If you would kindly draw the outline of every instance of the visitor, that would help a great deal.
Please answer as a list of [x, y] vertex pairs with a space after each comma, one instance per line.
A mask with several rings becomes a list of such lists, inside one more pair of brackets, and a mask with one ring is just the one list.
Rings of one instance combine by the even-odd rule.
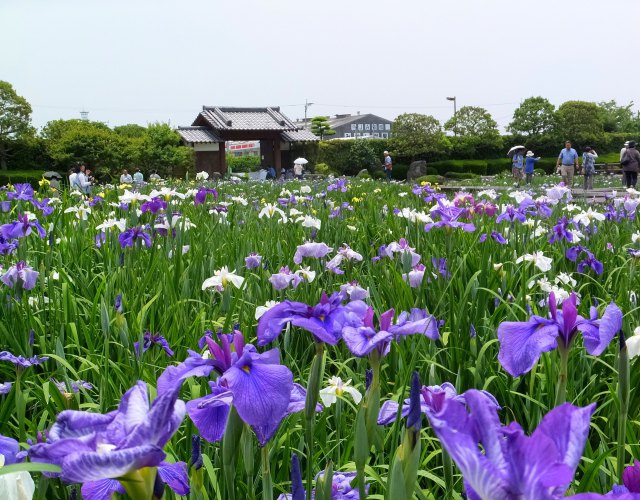
[[120, 184], [130, 184], [134, 181], [133, 180], [132, 176], [128, 173], [128, 170], [124, 169], [121, 176], [120, 177]]
[[597, 152], [592, 148], [587, 146], [583, 153], [583, 162], [584, 184], [584, 190], [593, 189], [593, 178], [595, 174], [595, 161], [598, 157]]
[[133, 180], [136, 184], [138, 187], [143, 183], [144, 179], [144, 177], [139, 168], [137, 168], [136, 171], [133, 176]]
[[299, 163], [295, 163], [293, 168], [294, 174], [297, 179], [302, 180], [303, 176], [303, 165]]
[[[623, 157], [628, 147], [630, 141], [626, 141], [623, 146], [623, 147], [620, 152], [620, 156], [619, 159], [621, 165], [622, 163]], [[624, 170], [623, 171], [623, 186], [626, 186], [626, 176]]]
[[155, 182], [160, 181], [161, 179], [161, 178], [157, 172], [157, 171], [153, 170], [149, 178], [150, 181]]
[[86, 169], [85, 174], [84, 172], [86, 182], [85, 183], [83, 189], [83, 193], [90, 196], [91, 192], [92, 186], [95, 182], [95, 178], [93, 177], [92, 172], [90, 169]]
[[531, 186], [535, 168], [535, 164], [542, 158], [540, 157], [534, 157], [534, 153], [531, 151], [527, 151], [526, 156], [525, 164], [526, 184]]
[[76, 188], [77, 180], [77, 172], [78, 174], [80, 168], [76, 167], [69, 170], [69, 175], [68, 179], [69, 181], [69, 186], [72, 190]]
[[387, 181], [391, 181], [392, 179], [392, 175], [393, 163], [388, 151], [384, 151], [384, 169]]
[[84, 194], [90, 194], [91, 183], [87, 176], [87, 171], [85, 165], [81, 164], [77, 170], [76, 185], [77, 189]]
[[637, 151], [636, 147], [637, 143], [634, 141], [629, 141], [628, 147], [624, 154], [621, 162], [622, 168], [625, 174], [626, 187], [635, 189], [640, 168], [640, 152]]
[[567, 187], [572, 188], [573, 184], [574, 173], [579, 169], [578, 155], [575, 149], [573, 149], [570, 141], [565, 141], [565, 148], [561, 150], [557, 160], [556, 167], [559, 171], [562, 177], [562, 180]]
[[274, 167], [273, 166], [269, 166], [267, 170], [267, 174], [266, 179], [269, 180], [275, 180], [276, 176], [276, 171]]
[[521, 181], [523, 177], [524, 163], [524, 157], [520, 152], [516, 152], [512, 158], [512, 173], [514, 184], [514, 186], [519, 187]]

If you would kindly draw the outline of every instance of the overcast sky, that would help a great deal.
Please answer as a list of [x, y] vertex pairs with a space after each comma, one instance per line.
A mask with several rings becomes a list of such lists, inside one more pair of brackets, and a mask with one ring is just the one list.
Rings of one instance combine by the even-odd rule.
[[640, 6], [638, 0], [340, 0], [173, 0], [0, 0], [0, 79], [9, 81], [33, 106], [33, 124], [39, 127], [55, 118], [78, 118], [82, 109], [88, 110], [90, 119], [116, 124], [168, 121], [173, 125], [190, 125], [203, 105], [240, 106], [279, 106], [292, 119], [303, 117], [305, 98], [314, 103], [308, 115], [369, 112], [391, 119], [404, 111], [431, 114], [444, 122], [452, 113], [452, 104], [444, 99], [455, 94], [459, 105], [479, 105], [488, 109], [501, 126], [509, 123], [514, 109], [526, 96], [542, 95], [557, 104], [574, 99], [596, 101], [615, 99], [619, 103], [640, 102]]

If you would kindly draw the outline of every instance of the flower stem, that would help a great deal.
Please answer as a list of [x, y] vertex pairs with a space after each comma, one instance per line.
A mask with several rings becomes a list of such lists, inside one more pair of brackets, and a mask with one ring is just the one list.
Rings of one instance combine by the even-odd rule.
[[157, 470], [156, 467], [147, 467], [126, 474], [119, 479], [121, 484], [124, 488], [129, 496], [133, 500], [148, 500], [152, 498]]
[[566, 402], [566, 390], [568, 374], [568, 364], [569, 350], [567, 346], [560, 345], [558, 350], [560, 354], [560, 368], [558, 385], [555, 403], [556, 407]]
[[444, 478], [447, 497], [453, 497], [453, 484], [452, 461], [450, 455], [443, 448], [442, 453]]
[[273, 500], [273, 488], [271, 475], [270, 470], [269, 456], [268, 443], [261, 449], [262, 467], [262, 472], [263, 500]]
[[629, 360], [623, 332], [621, 330], [620, 335], [620, 349], [618, 363], [618, 372], [619, 376], [618, 383], [619, 412], [618, 427], [617, 460], [617, 475], [619, 484], [623, 484], [623, 474], [625, 462], [626, 426], [627, 422], [630, 388]]
[[319, 392], [324, 370], [324, 343], [318, 342], [316, 345], [316, 353], [313, 360], [307, 388], [307, 392], [305, 404], [305, 438], [307, 454], [306, 459], [306, 488], [307, 500], [311, 500], [313, 473], [313, 458], [314, 430], [316, 407], [319, 397]]

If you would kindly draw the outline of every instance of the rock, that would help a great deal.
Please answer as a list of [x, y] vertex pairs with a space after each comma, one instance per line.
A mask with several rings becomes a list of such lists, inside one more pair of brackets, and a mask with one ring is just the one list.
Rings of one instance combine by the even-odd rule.
[[413, 161], [410, 165], [408, 170], [406, 179], [409, 181], [414, 180], [427, 175], [427, 163], [423, 159], [419, 161]]
[[221, 173], [217, 172], [214, 172], [210, 174], [210, 180], [215, 181], [220, 181], [223, 177]]

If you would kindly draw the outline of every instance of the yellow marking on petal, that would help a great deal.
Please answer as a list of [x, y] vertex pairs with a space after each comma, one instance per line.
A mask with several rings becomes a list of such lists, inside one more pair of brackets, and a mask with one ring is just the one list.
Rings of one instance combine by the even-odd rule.
[[248, 366], [243, 366], [241, 369], [247, 373], [250, 373], [250, 367]]

